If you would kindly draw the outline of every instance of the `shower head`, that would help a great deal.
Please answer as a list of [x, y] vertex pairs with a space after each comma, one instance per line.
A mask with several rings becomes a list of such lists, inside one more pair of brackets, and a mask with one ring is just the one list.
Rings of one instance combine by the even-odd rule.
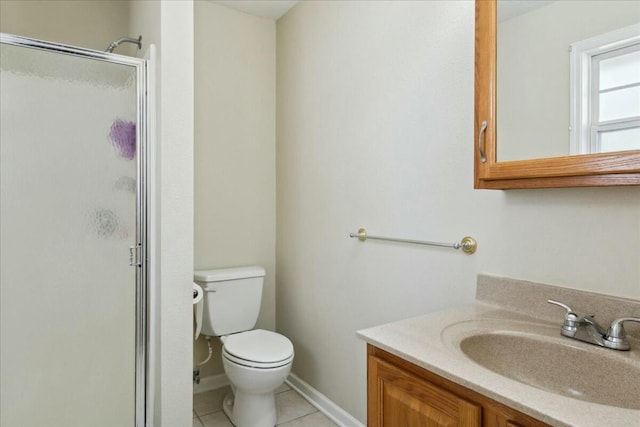
[[132, 43], [137, 45], [139, 50], [141, 49], [141, 42], [142, 36], [140, 35], [137, 39], [129, 37], [123, 37], [119, 39], [112, 42], [105, 51], [111, 53], [122, 43]]

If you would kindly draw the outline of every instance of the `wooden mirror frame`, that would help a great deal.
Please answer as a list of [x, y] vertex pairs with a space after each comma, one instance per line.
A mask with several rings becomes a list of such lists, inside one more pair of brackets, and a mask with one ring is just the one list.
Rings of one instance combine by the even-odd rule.
[[[475, 57], [474, 166], [474, 189], [513, 189], [536, 188], [602, 186], [640, 185], [640, 150], [623, 151], [619, 152], [568, 156], [538, 159], [497, 162], [496, 124], [497, 118], [496, 100], [497, 82], [497, 24], [496, 20], [497, 0], [475, 0]], [[481, 146], [486, 156], [486, 163], [481, 161]], [[483, 120], [487, 122], [486, 131], [481, 132]]]

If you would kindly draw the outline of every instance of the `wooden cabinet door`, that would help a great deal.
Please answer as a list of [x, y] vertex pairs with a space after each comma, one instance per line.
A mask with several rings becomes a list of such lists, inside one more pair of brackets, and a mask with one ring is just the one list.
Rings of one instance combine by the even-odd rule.
[[432, 384], [379, 358], [369, 355], [368, 360], [368, 427], [481, 427], [481, 407]]

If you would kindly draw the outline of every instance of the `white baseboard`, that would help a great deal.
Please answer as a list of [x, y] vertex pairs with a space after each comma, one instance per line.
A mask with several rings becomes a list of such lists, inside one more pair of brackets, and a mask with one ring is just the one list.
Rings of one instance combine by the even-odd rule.
[[230, 384], [228, 379], [225, 374], [219, 374], [217, 375], [209, 376], [201, 378], [200, 383], [193, 386], [193, 393], [196, 394], [220, 388], [224, 387]]
[[294, 374], [290, 374], [285, 382], [288, 384], [315, 407], [340, 427], [364, 427], [366, 426], [314, 388]]

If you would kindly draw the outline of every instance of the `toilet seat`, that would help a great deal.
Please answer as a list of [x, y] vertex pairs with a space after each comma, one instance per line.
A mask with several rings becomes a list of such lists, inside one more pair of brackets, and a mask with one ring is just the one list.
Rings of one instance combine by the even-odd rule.
[[266, 369], [284, 366], [292, 361], [294, 355], [293, 346], [289, 339], [277, 333], [265, 330], [258, 329], [225, 336], [223, 350], [223, 357], [232, 362], [247, 367]]

